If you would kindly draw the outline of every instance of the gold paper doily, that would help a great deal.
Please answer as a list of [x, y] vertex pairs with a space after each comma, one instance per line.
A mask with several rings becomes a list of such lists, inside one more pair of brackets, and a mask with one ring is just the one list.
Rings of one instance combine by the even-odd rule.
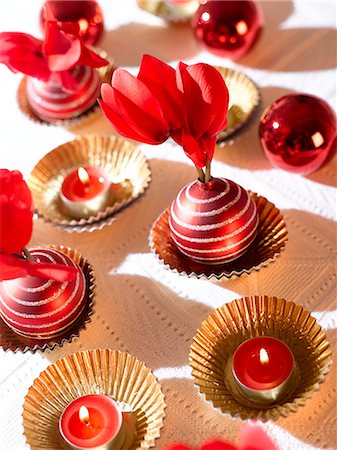
[[[196, 385], [199, 390], [214, 407], [220, 408], [222, 412], [245, 419], [275, 420], [297, 410], [317, 390], [328, 372], [332, 362], [330, 346], [321, 327], [311, 315], [300, 306], [291, 301], [265, 296], [253, 296], [239, 299], [224, 305], [213, 312], [201, 325], [193, 339], [190, 351], [190, 364]], [[285, 342], [293, 352], [295, 362], [297, 366], [297, 379], [293, 389], [286, 399], [268, 409], [259, 408], [253, 403], [239, 401], [234, 383], [228, 382], [228, 368], [227, 363], [241, 342], [249, 338], [257, 336], [269, 336], [277, 338]]]
[[226, 128], [217, 135], [217, 144], [222, 142], [239, 129], [248, 121], [257, 107], [260, 101], [260, 93], [258, 88], [254, 82], [245, 74], [236, 70], [230, 68], [214, 67], [219, 71], [226, 83], [229, 93], [229, 104], [227, 118], [228, 123]]
[[150, 233], [150, 247], [164, 267], [178, 273], [189, 277], [202, 278], [233, 278], [256, 271], [274, 261], [284, 248], [286, 243], [288, 234], [282, 214], [273, 204], [266, 199], [254, 193], [250, 193], [251, 197], [256, 203], [259, 216], [259, 223], [257, 236], [247, 252], [239, 258], [229, 263], [220, 265], [207, 265], [196, 262], [182, 254], [178, 249], [171, 238], [168, 222], [170, 208], [168, 208], [158, 217], [153, 226]]
[[86, 305], [82, 313], [73, 326], [61, 335], [48, 340], [39, 340], [26, 338], [17, 334], [0, 318], [0, 345], [4, 351], [10, 350], [14, 352], [20, 351], [24, 353], [29, 351], [34, 354], [37, 350], [44, 351], [47, 349], [51, 350], [58, 346], [62, 347], [64, 343], [70, 343], [74, 338], [79, 336], [80, 332], [86, 328], [86, 324], [90, 322], [93, 313], [94, 301], [95, 280], [93, 270], [90, 264], [79, 252], [68, 247], [57, 245], [45, 245], [38, 248], [52, 248], [65, 254], [71, 258], [83, 271], [86, 282]]
[[136, 417], [136, 436], [131, 449], [147, 449], [153, 447], [155, 443], [155, 439], [159, 437], [165, 415], [164, 411], [166, 406], [161, 388], [152, 372], [140, 361], [129, 353], [106, 349], [95, 349], [71, 354], [57, 361], [40, 374], [28, 391], [23, 407], [23, 423], [26, 440], [32, 450], [63, 450], [62, 439], [59, 433], [58, 426], [59, 419], [66, 406], [75, 399], [83, 395], [92, 394], [105, 394], [110, 396], [124, 408], [133, 412]]
[[[134, 143], [115, 136], [100, 136], [90, 135], [86, 137], [81, 137], [57, 147], [42, 158], [34, 168], [29, 176], [28, 185], [32, 192], [35, 208], [38, 215], [51, 224], [58, 226], [69, 232], [93, 231], [111, 223], [115, 219], [114, 214], [139, 197], [149, 185], [151, 178], [151, 173], [146, 159]], [[70, 172], [78, 167], [88, 165], [98, 166], [104, 170], [112, 182], [120, 183], [115, 195], [115, 202], [94, 216], [77, 220], [70, 217], [63, 210], [59, 194], [64, 177]]]
[[[80, 115], [72, 119], [60, 120], [53, 122], [48, 122], [38, 117], [32, 109], [26, 95], [26, 90], [27, 76], [24, 76], [19, 84], [17, 91], [17, 102], [20, 110], [27, 118], [40, 125], [49, 126], [61, 126], [70, 129], [75, 126], [82, 125], [87, 121], [90, 120], [100, 112], [100, 108], [97, 103]], [[109, 64], [103, 67], [97, 69], [102, 78], [102, 82], [110, 82], [111, 77], [113, 72], [116, 68], [113, 61], [109, 57], [106, 51], [97, 48], [93, 48], [99, 56], [108, 60]]]

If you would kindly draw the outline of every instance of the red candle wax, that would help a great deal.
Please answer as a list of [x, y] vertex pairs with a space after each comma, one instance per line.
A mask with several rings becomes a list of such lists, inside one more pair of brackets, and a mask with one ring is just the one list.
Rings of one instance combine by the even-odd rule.
[[114, 400], [105, 395], [92, 394], [80, 397], [69, 404], [64, 411], [59, 422], [59, 429], [62, 436], [72, 448], [81, 449], [95, 449], [98, 447], [105, 446], [117, 438], [122, 426], [122, 414], [120, 409]]
[[278, 339], [270, 337], [256, 337], [243, 342], [236, 350], [233, 357], [233, 374], [242, 392], [253, 399], [264, 401], [275, 401], [283, 395], [288, 388], [294, 371], [294, 361], [292, 352], [286, 344]]
[[94, 166], [81, 167], [73, 171], [66, 176], [62, 184], [59, 196], [67, 212], [72, 216], [76, 218], [82, 218], [89, 217], [96, 214], [101, 211], [112, 202], [111, 182], [101, 168]]
[[99, 167], [87, 166], [86, 167], [77, 169], [71, 172], [64, 180], [61, 188], [64, 196], [69, 200], [76, 202], [81, 202], [86, 200], [90, 200], [99, 195], [110, 187], [110, 182], [103, 171]]

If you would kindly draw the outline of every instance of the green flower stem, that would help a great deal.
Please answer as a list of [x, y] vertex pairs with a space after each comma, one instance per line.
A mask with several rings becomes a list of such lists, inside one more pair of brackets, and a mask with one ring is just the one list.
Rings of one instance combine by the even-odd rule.
[[207, 158], [206, 162], [206, 166], [204, 182], [207, 183], [211, 180], [211, 162], [209, 158]]
[[200, 168], [196, 165], [195, 165], [198, 175], [198, 179], [202, 182], [206, 181], [205, 180], [205, 175], [202, 169]]
[[36, 262], [35, 261], [28, 249], [25, 246], [22, 251], [22, 252], [28, 261], [32, 262]]

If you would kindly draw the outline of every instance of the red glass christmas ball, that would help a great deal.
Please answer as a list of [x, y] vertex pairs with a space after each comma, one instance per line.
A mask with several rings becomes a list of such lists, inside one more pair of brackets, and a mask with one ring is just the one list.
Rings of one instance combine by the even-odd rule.
[[85, 304], [85, 294], [86, 284], [83, 272], [68, 256], [54, 249], [36, 249], [31, 250], [31, 255], [38, 261], [59, 264], [78, 268], [78, 273], [71, 281], [62, 283], [33, 276], [4, 281], [0, 282], [0, 314], [5, 323], [17, 334], [34, 339], [51, 339], [63, 333], [71, 327], [83, 311]]
[[97, 42], [103, 31], [103, 13], [98, 3], [93, 0], [47, 0], [41, 12], [41, 24], [43, 28], [46, 19], [64, 22], [78, 22], [82, 36], [88, 45], [93, 45]]
[[229, 58], [234, 60], [238, 59], [248, 52], [254, 44], [258, 37], [262, 28], [264, 21], [261, 9], [257, 3], [253, 0], [211, 0], [202, 2], [193, 19], [192, 24], [195, 34], [199, 42], [209, 51], [219, 56]]
[[291, 94], [282, 97], [273, 102], [263, 115], [261, 119], [259, 131], [261, 144], [267, 157], [274, 166], [295, 173], [305, 175], [309, 174], [320, 168], [329, 157], [336, 146], [336, 114], [325, 101], [317, 97], [305, 94]]
[[44, 82], [36, 78], [28, 77], [26, 87], [26, 93], [29, 104], [36, 115], [43, 120], [51, 123], [60, 120], [69, 120], [74, 118], [85, 112], [95, 104], [100, 91], [101, 81], [101, 77], [97, 70], [89, 67], [81, 66], [76, 66], [72, 71], [72, 75], [74, 82], [74, 90], [70, 91], [62, 87], [58, 78], [51, 77], [48, 82]]
[[258, 216], [256, 204], [251, 198], [246, 190], [232, 181], [218, 178], [214, 178], [208, 183], [196, 181], [186, 186], [181, 190], [171, 206], [169, 224], [172, 239], [183, 254], [196, 261], [206, 264], [222, 264], [238, 258], [246, 251], [253, 241], [256, 235], [258, 226]]

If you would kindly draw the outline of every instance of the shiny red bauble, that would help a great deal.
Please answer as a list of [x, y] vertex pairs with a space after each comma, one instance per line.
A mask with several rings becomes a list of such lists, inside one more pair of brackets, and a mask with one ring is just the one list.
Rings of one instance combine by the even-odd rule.
[[336, 145], [336, 114], [325, 101], [317, 97], [305, 94], [289, 94], [274, 101], [264, 113], [261, 119], [259, 132], [261, 144], [267, 157], [274, 166], [297, 174], [308, 175], [321, 167], [335, 149]]
[[171, 206], [169, 224], [172, 238], [180, 252], [194, 260], [206, 264], [223, 264], [238, 258], [247, 250], [252, 243], [256, 235], [259, 221], [256, 204], [251, 198], [246, 190], [232, 181], [226, 179], [214, 178], [208, 183], [196, 181], [186, 186], [181, 190]]
[[25, 337], [36, 339], [50, 339], [62, 334], [72, 327], [84, 309], [86, 284], [83, 272], [68, 256], [54, 249], [36, 249], [31, 250], [31, 254], [36, 261], [60, 264], [78, 268], [78, 273], [71, 281], [63, 283], [31, 276], [0, 282], [0, 315], [6, 324], [16, 333]]
[[80, 28], [80, 32], [87, 44], [93, 45], [97, 42], [103, 31], [103, 13], [98, 3], [93, 0], [47, 0], [41, 11], [41, 24], [43, 28], [46, 19], [64, 22], [77, 22]]
[[72, 90], [66, 89], [60, 84], [60, 80], [53, 73], [48, 82], [44, 82], [36, 78], [28, 77], [26, 87], [26, 96], [31, 108], [36, 115], [43, 120], [49, 122], [56, 122], [60, 120], [69, 120], [77, 117], [87, 111], [95, 104], [100, 92], [101, 77], [97, 70], [89, 67], [81, 66], [76, 66], [72, 71], [72, 75], [74, 82], [74, 87]]
[[192, 24], [195, 34], [199, 42], [209, 51], [219, 56], [229, 58], [234, 60], [238, 59], [248, 52], [254, 44], [258, 37], [263, 26], [264, 21], [262, 12], [260, 6], [253, 0], [240, 0], [236, 1], [230, 0], [203, 0], [193, 19]]

